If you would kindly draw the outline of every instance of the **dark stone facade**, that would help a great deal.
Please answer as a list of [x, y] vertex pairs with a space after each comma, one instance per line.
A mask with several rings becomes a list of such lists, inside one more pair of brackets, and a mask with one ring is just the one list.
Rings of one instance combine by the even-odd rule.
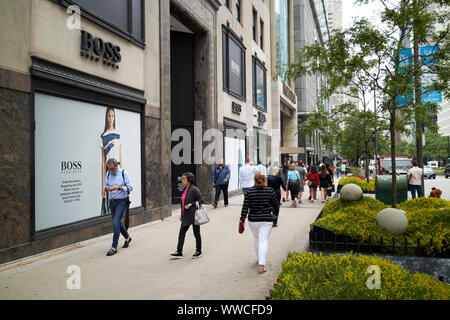
[[30, 145], [31, 133], [30, 90], [30, 77], [16, 72], [0, 69], [0, 175], [1, 179], [0, 200], [2, 204], [0, 211], [0, 250], [29, 241], [30, 233], [31, 192], [30, 188], [31, 166], [31, 155]]

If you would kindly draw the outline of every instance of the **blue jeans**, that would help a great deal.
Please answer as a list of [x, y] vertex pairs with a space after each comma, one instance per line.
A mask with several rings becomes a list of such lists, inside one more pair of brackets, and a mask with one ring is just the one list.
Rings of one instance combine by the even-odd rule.
[[410, 185], [410, 189], [412, 197], [412, 199], [415, 199], [416, 197], [416, 192], [417, 190], [418, 196], [419, 198], [423, 196], [422, 193], [422, 186], [420, 185]]
[[220, 199], [220, 195], [221, 191], [223, 191], [224, 197], [224, 204], [227, 205], [228, 205], [228, 184], [223, 184], [225, 185], [216, 185], [215, 201], [213, 202], [217, 205]]
[[110, 201], [111, 217], [112, 215], [113, 223], [113, 231], [114, 229], [112, 248], [117, 249], [120, 232], [126, 239], [130, 236], [129, 235], [123, 224], [121, 222], [124, 213], [126, 209], [126, 199], [116, 202]]

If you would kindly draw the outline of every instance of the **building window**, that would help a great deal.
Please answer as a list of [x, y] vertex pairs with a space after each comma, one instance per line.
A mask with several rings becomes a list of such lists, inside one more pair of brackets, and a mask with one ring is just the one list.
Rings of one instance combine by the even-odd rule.
[[241, 21], [241, 2], [240, 0], [236, 0], [236, 18], [240, 23]]
[[223, 26], [223, 37], [222, 41], [223, 49], [223, 90], [245, 102], [246, 98], [246, 88], [245, 83], [246, 79], [245, 70], [245, 51], [246, 49], [241, 40], [233, 31], [225, 26]]
[[288, 14], [288, 0], [275, 0], [275, 12], [276, 46], [276, 57], [277, 73], [283, 80], [287, 81], [286, 72], [289, 62], [289, 37]]
[[253, 57], [253, 105], [258, 108], [264, 111], [267, 111], [267, 99], [266, 94], [267, 90], [266, 77], [266, 69], [264, 65], [257, 57]]
[[229, 0], [224, 0], [223, 2], [226, 7], [229, 8]]
[[257, 11], [253, 8], [252, 14], [253, 12], [252, 19], [252, 23], [253, 35], [253, 39], [256, 43], [257, 41], [256, 29], [257, 19]]
[[263, 51], [264, 47], [263, 45], [264, 43], [264, 23], [261, 19], [260, 21], [260, 47]]
[[63, 5], [67, 7], [71, 5], [76, 5], [80, 7], [82, 16], [87, 19], [124, 38], [143, 48], [145, 47], [145, 17], [144, 0], [98, 0], [94, 1], [90, 0], [52, 0], [55, 2]]

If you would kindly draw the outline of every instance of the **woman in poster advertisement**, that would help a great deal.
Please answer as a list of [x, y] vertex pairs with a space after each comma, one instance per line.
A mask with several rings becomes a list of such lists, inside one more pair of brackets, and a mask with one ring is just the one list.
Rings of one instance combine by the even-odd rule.
[[[122, 146], [120, 142], [120, 135], [116, 128], [116, 120], [115, 111], [113, 107], [108, 107], [106, 111], [105, 120], [105, 125], [103, 133], [101, 135], [101, 146], [102, 168], [102, 187], [105, 182], [105, 177], [107, 169], [106, 167], [106, 163], [110, 158], [118, 159], [120, 168], [123, 168], [122, 161]], [[109, 203], [107, 197], [108, 195], [103, 188], [102, 191], [102, 204], [101, 215], [110, 214]]]

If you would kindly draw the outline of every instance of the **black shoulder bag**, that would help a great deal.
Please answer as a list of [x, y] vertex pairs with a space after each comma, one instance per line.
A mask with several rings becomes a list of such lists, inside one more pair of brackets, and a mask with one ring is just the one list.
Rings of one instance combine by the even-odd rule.
[[216, 177], [214, 181], [214, 188], [216, 188], [216, 182], [218, 178], [219, 177], [222, 170], [224, 169], [225, 165], [224, 165], [219, 172]]
[[128, 186], [125, 183], [124, 174], [124, 168], [122, 171], [122, 175], [125, 186], [126, 185], [127, 189], [126, 207], [125, 218], [124, 222], [125, 226], [125, 229], [128, 230], [129, 226], [129, 209], [131, 202], [129, 198], [130, 191]]

